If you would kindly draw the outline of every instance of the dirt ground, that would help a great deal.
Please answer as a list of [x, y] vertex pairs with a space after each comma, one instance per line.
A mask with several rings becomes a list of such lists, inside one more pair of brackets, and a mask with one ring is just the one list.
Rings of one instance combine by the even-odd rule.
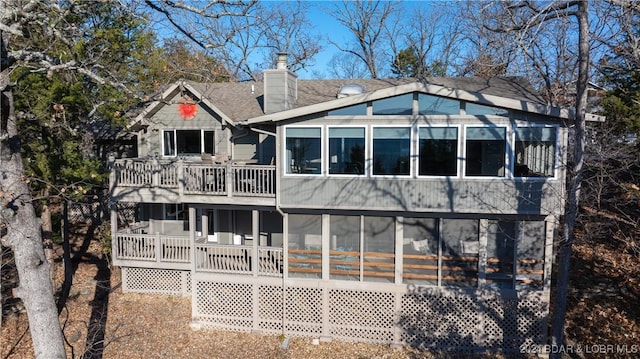
[[[60, 317], [65, 336], [67, 352], [69, 358], [256, 358], [399, 358], [459, 358], [454, 354], [425, 352], [409, 348], [392, 348], [387, 345], [360, 344], [335, 341], [314, 345], [309, 338], [290, 338], [287, 350], [282, 347], [283, 337], [275, 335], [265, 335], [207, 330], [194, 330], [190, 328], [190, 299], [183, 297], [122, 293], [119, 269], [110, 266], [101, 253], [101, 245], [92, 240], [85, 254], [77, 262], [73, 283], [67, 304]], [[640, 356], [640, 307], [639, 262], [635, 256], [603, 243], [579, 241], [574, 248], [572, 283], [567, 321], [567, 340], [573, 345], [594, 348], [601, 345], [625, 346], [628, 351], [621, 353], [602, 352], [589, 355], [583, 353], [571, 357], [591, 357], [632, 358]], [[32, 358], [33, 354], [26, 315], [18, 304], [12, 301], [10, 313], [5, 312], [0, 339], [0, 359]], [[62, 264], [57, 263], [56, 281], [62, 284], [63, 274]]]
[[[68, 358], [75, 358], [227, 358], [431, 358], [432, 354], [405, 348], [396, 349], [386, 345], [359, 344], [334, 341], [314, 345], [309, 338], [290, 338], [287, 349], [282, 347], [283, 337], [275, 335], [265, 335], [208, 330], [194, 330], [189, 327], [191, 313], [190, 298], [184, 297], [123, 293], [121, 288], [120, 271], [110, 266], [100, 253], [100, 243], [92, 242], [86, 253], [78, 263], [68, 301], [60, 317], [64, 331]], [[14, 304], [10, 313], [6, 313], [1, 330], [0, 359], [33, 358], [33, 353], [26, 315], [19, 304]], [[63, 280], [63, 266], [57, 263], [56, 280], [60, 285]]]

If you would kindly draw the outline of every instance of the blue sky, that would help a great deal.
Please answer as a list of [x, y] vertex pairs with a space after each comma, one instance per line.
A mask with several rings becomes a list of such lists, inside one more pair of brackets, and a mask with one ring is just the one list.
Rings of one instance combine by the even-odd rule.
[[304, 1], [311, 5], [307, 15], [309, 20], [313, 23], [313, 31], [323, 37], [322, 42], [324, 46], [323, 50], [314, 58], [314, 66], [308, 69], [302, 70], [297, 73], [300, 78], [315, 78], [314, 71], [325, 73], [329, 63], [335, 54], [339, 52], [336, 48], [327, 41], [326, 37], [330, 36], [333, 41], [342, 44], [350, 40], [350, 35], [347, 29], [330, 15], [327, 12], [336, 5], [337, 1]]
[[[330, 37], [332, 41], [342, 45], [347, 43], [353, 41], [353, 37], [347, 29], [330, 15], [327, 13], [342, 1], [335, 1], [328, 0], [324, 1], [303, 1], [311, 6], [307, 15], [309, 20], [313, 23], [313, 31], [323, 37], [322, 42], [324, 48], [314, 59], [314, 65], [308, 69], [302, 70], [297, 73], [300, 78], [307, 79], [317, 77], [316, 73], [322, 74], [326, 77], [330, 77], [328, 70], [328, 64], [334, 56], [339, 53], [335, 46], [329, 43], [326, 37]], [[431, 6], [436, 3], [446, 4], [446, 1], [439, 0], [418, 0], [406, 1], [397, 1], [406, 7], [417, 6]], [[268, 0], [275, 2], [284, 0]]]

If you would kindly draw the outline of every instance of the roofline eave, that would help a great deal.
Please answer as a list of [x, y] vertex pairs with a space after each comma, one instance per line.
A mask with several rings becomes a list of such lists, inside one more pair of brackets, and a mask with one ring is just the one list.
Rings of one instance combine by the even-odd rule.
[[562, 119], [573, 120], [575, 111], [568, 109], [498, 96], [450, 88], [438, 85], [416, 82], [383, 89], [368, 93], [356, 95], [307, 106], [256, 117], [243, 121], [242, 124], [247, 125], [269, 122], [276, 122], [320, 112], [328, 111], [337, 108], [344, 107], [361, 103], [413, 92], [421, 92], [444, 97], [514, 110], [550, 116]]

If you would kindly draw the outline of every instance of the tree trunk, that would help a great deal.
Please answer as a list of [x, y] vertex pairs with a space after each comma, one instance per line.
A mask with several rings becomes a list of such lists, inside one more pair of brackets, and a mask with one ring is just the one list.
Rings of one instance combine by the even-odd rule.
[[[51, 217], [51, 210], [49, 205], [48, 200], [45, 200], [42, 209], [40, 217], [41, 221], [42, 233], [44, 248], [45, 257], [50, 267], [50, 271], [49, 275], [53, 287], [55, 287], [55, 270], [54, 261], [53, 238], [53, 229]], [[44, 198], [48, 198], [49, 194], [47, 190]]]
[[3, 138], [0, 144], [0, 192], [2, 196], [0, 210], [1, 220], [8, 230], [3, 240], [13, 251], [20, 284], [14, 291], [14, 295], [22, 299], [27, 312], [34, 350], [36, 358], [66, 358], [61, 328], [58, 318], [51, 283], [49, 279], [49, 265], [45, 258], [42, 242], [41, 227], [33, 206], [29, 185], [24, 179], [24, 170], [20, 150], [20, 146], [11, 86], [10, 85], [8, 60], [6, 54], [6, 39], [0, 31], [0, 72], [1, 108]]
[[[573, 242], [575, 237], [574, 230], [578, 214], [580, 194], [583, 174], [583, 164], [585, 121], [585, 115], [587, 100], [588, 72], [589, 64], [589, 36], [588, 1], [580, 1], [576, 15], [578, 20], [579, 30], [578, 59], [578, 73], [574, 136], [573, 167], [569, 170], [568, 183], [569, 192], [565, 208], [565, 216], [562, 228], [562, 240], [559, 246], [558, 261], [558, 271], [552, 323], [552, 345], [559, 346], [563, 344], [563, 339], [567, 306], [567, 298], [569, 286], [570, 262]], [[553, 358], [561, 358], [561, 350], [551, 354]]]

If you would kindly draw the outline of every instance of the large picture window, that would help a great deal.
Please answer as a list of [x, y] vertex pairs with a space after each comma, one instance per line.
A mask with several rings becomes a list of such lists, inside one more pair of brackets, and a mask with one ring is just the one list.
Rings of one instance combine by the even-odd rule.
[[516, 128], [514, 176], [517, 177], [554, 177], [556, 145], [556, 127], [524, 127], [522, 128]]
[[162, 138], [163, 146], [163, 156], [175, 156], [179, 155], [194, 156], [198, 156], [204, 153], [214, 154], [214, 131], [210, 130], [190, 129], [192, 130], [164, 130]]
[[490, 176], [503, 177], [505, 174], [506, 133], [505, 127], [466, 127], [466, 151], [465, 176]]
[[411, 129], [408, 127], [381, 127], [377, 128], [373, 128], [373, 175], [410, 175], [410, 145]]
[[421, 127], [419, 130], [419, 175], [453, 176], [457, 175], [458, 128], [454, 127]]
[[365, 128], [341, 127], [339, 128], [329, 128], [329, 174], [364, 174], [365, 142]]
[[290, 174], [294, 173], [317, 174], [321, 174], [321, 128], [299, 128], [291, 127], [286, 129], [286, 173]]

